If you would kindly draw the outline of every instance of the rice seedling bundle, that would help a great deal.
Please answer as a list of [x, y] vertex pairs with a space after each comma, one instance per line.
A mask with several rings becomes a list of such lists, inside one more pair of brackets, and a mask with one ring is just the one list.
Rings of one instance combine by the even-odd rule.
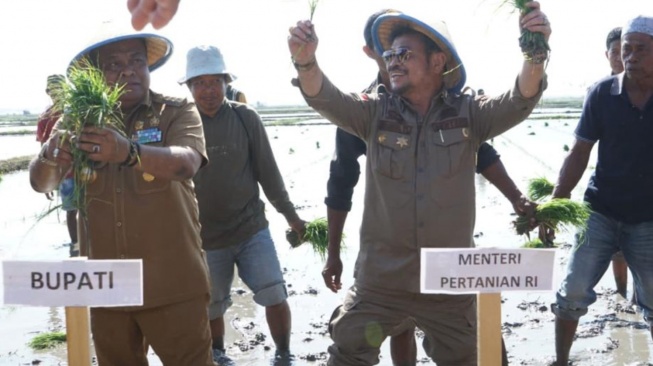
[[[550, 48], [542, 33], [536, 32], [532, 32], [526, 29], [522, 29], [519, 41], [520, 47], [524, 57], [527, 60], [534, 63], [542, 63], [548, 60], [548, 56]], [[523, 14], [528, 14], [532, 9], [526, 6], [529, 0], [504, 0], [504, 4], [508, 3], [512, 5]]]
[[102, 71], [96, 67], [87, 59], [83, 58], [71, 67], [68, 74], [68, 81], [62, 80], [59, 87], [55, 89], [53, 97], [55, 110], [64, 115], [57, 129], [65, 131], [64, 138], [59, 141], [60, 146], [67, 140], [70, 144], [71, 153], [73, 157], [73, 171], [75, 187], [73, 194], [73, 203], [84, 218], [86, 214], [85, 189], [88, 183], [92, 182], [96, 176], [95, 169], [96, 165], [94, 161], [90, 160], [86, 152], [79, 149], [76, 144], [80, 137], [84, 127], [113, 128], [124, 136], [124, 129], [119, 100], [124, 93], [124, 86], [111, 86], [105, 81]]
[[33, 349], [38, 350], [42, 350], [52, 348], [58, 345], [66, 342], [66, 334], [62, 332], [49, 332], [40, 334], [35, 337], [29, 342], [29, 346]]
[[548, 196], [552, 195], [554, 188], [554, 184], [549, 181], [543, 177], [538, 178], [534, 178], [529, 180], [528, 191], [528, 195], [531, 200], [535, 201], [539, 201]]
[[[294, 231], [290, 229], [286, 231], [286, 238], [293, 248], [299, 247], [302, 243], [307, 242], [311, 245], [314, 251], [319, 255], [323, 261], [326, 257], [328, 246], [328, 221], [324, 218], [319, 218], [305, 224], [305, 232], [303, 238], [300, 239], [298, 234]], [[342, 247], [344, 242], [340, 242]]]
[[[539, 204], [536, 209], [535, 218], [541, 225], [556, 232], [560, 231], [563, 227], [573, 227], [582, 231], [586, 228], [586, 224], [591, 212], [587, 203], [583, 202], [575, 202], [569, 199], [563, 198], [556, 198], [547, 202]], [[529, 232], [529, 224], [527, 216], [519, 216], [513, 223], [516, 233], [523, 236]]]

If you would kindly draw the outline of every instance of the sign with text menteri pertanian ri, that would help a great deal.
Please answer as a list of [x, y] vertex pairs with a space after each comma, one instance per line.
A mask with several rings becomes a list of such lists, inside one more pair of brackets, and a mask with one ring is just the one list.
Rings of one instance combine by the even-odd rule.
[[493, 248], [421, 248], [420, 284], [422, 293], [495, 293], [509, 291], [551, 291], [553, 278], [555, 249], [515, 249]]
[[143, 304], [143, 289], [142, 260], [88, 260], [81, 258], [54, 261], [5, 260], [1, 262], [2, 272], [3, 304], [38, 306], [100, 306], [104, 307], [127, 306], [139, 306]]

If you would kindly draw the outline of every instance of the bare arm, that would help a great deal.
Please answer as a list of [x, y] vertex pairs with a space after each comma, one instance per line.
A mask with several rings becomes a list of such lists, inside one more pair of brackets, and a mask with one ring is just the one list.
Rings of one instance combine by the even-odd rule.
[[322, 272], [322, 276], [326, 287], [335, 293], [342, 288], [341, 278], [343, 267], [340, 255], [340, 244], [342, 240], [342, 234], [344, 226], [348, 213], [347, 211], [337, 210], [327, 207], [328, 233], [328, 241], [327, 258], [326, 263]]
[[593, 147], [593, 143], [577, 139], [576, 140], [570, 152], [564, 161], [553, 193], [553, 198], [568, 198], [571, 196], [571, 192], [578, 183], [587, 167], [591, 151]]
[[[200, 167], [202, 160], [201, 155], [191, 147], [177, 146], [159, 147], [155, 146], [141, 145], [139, 156], [140, 162], [132, 168], [150, 174], [157, 178], [162, 179], [180, 181], [192, 178]], [[87, 127], [80, 137], [78, 146], [82, 150], [87, 152], [90, 159], [101, 162], [116, 163], [124, 163], [129, 155], [130, 143], [128, 139], [112, 129]]]
[[[523, 97], [530, 98], [536, 95], [540, 88], [540, 84], [544, 75], [544, 63], [531, 63], [530, 61], [524, 60], [521, 71], [518, 77], [518, 81], [519, 89]], [[520, 20], [521, 27], [532, 32], [538, 32], [544, 34], [544, 39], [548, 42], [551, 32], [550, 24], [547, 17], [540, 9], [540, 5], [538, 1], [533, 1], [527, 4], [532, 10], [527, 14], [523, 15]]]
[[500, 192], [512, 203], [516, 202], [522, 196], [522, 192], [518, 188], [514, 182], [510, 177], [500, 159], [499, 159], [483, 171], [481, 173], [486, 179], [499, 189]]

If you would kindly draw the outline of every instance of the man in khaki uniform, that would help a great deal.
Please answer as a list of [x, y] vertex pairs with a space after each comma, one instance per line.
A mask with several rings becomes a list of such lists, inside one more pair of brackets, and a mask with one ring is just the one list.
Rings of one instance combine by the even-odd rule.
[[[367, 142], [367, 154], [365, 207], [361, 228], [360, 249], [355, 270], [355, 283], [349, 291], [342, 307], [337, 309], [329, 323], [334, 345], [329, 347], [329, 365], [369, 365], [378, 363], [379, 348], [384, 339], [401, 331], [403, 322], [410, 319], [425, 332], [424, 350], [439, 365], [476, 365], [476, 305], [474, 295], [420, 295], [420, 247], [473, 247], [473, 230], [475, 213], [474, 180], [476, 153], [480, 144], [521, 122], [530, 114], [545, 87], [543, 59], [525, 60], [514, 87], [496, 98], [475, 98], [460, 93], [465, 81], [465, 69], [442, 22], [429, 25], [405, 14], [391, 13], [380, 16], [373, 25], [375, 48], [382, 53], [390, 76], [392, 94], [345, 94], [332, 85], [319, 68], [315, 56], [318, 38], [310, 21], [301, 21], [290, 29], [289, 48], [299, 76], [299, 84], [308, 103], [327, 119]], [[537, 2], [531, 2], [532, 12], [519, 18], [521, 26], [531, 31], [540, 32], [548, 39], [551, 29]]]
[[[105, 34], [77, 55], [72, 62], [86, 55], [99, 68], [110, 85], [125, 85], [126, 92], [120, 99], [126, 137], [113, 129], [87, 127], [77, 139], [77, 146], [88, 154], [88, 158], [97, 163], [96, 178], [86, 186], [87, 215], [80, 217], [80, 241], [82, 253], [93, 259], [143, 259], [144, 304], [135, 308], [91, 308], [91, 324], [96, 355], [100, 366], [147, 365], [144, 336], [165, 365], [213, 365], [207, 307], [209, 298], [209, 280], [206, 262], [201, 246], [198, 208], [191, 180], [200, 167], [207, 162], [201, 119], [195, 105], [183, 99], [166, 97], [149, 90], [150, 72], [166, 62], [173, 50], [169, 39], [153, 34]], [[30, 163], [30, 181], [36, 192], [52, 191], [72, 167], [71, 145], [62, 136], [65, 132], [56, 128], [38, 156]]]

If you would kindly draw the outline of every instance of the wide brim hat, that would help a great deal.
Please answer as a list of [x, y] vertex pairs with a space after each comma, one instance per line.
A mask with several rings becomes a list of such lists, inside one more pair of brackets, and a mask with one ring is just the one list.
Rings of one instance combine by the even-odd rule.
[[150, 72], [155, 70], [167, 62], [173, 52], [173, 44], [169, 39], [159, 34], [117, 30], [115, 26], [110, 22], [104, 22], [100, 29], [84, 49], [75, 56], [70, 63], [69, 68], [76, 62], [82, 58], [89, 55], [93, 51], [101, 47], [114, 43], [126, 40], [135, 39], [144, 39], [146, 44], [148, 68]]
[[402, 13], [387, 13], [377, 18], [372, 27], [372, 32], [375, 48], [380, 55], [386, 50], [391, 48], [392, 41], [390, 38], [394, 30], [400, 27], [407, 27], [423, 34], [436, 43], [436, 44], [446, 55], [446, 70], [443, 76], [443, 81], [447, 91], [459, 94], [466, 82], [466, 74], [464, 66], [456, 50], [448, 31], [446, 24], [440, 21], [435, 21], [428, 24], [410, 16]]
[[178, 81], [179, 84], [183, 84], [196, 77], [204, 75], [224, 75], [227, 83], [229, 83], [236, 80], [236, 76], [228, 71], [226, 65], [223, 55], [217, 47], [208, 45], [202, 45], [190, 49], [187, 54], [186, 75]]

